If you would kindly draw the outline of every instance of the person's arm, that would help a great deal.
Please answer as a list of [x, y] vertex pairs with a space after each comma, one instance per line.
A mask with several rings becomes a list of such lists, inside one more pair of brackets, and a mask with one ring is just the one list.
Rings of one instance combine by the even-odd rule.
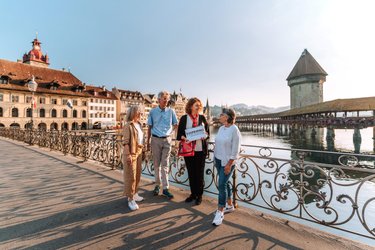
[[152, 109], [149, 114], [147, 123], [148, 127], [147, 134], [146, 149], [146, 151], [149, 151], [150, 149], [150, 140], [152, 135], [151, 131], [153, 123], [152, 116], [151, 111], [152, 113]]
[[179, 122], [177, 130], [177, 135], [176, 139], [178, 140], [185, 139], [185, 135], [186, 123], [186, 119], [183, 119], [187, 116], [182, 116]]
[[130, 143], [130, 126], [127, 122], [127, 124], [125, 124], [123, 132], [123, 138], [124, 152], [123, 157], [124, 155], [124, 160], [129, 164], [131, 164], [131, 160]]
[[146, 145], [146, 150], [147, 152], [150, 148], [150, 140], [152, 135], [151, 130], [152, 127], [150, 126], [148, 126], [147, 140]]
[[172, 120], [173, 130], [177, 130], [178, 126], [178, 120], [176, 115], [175, 110], [172, 109]]
[[237, 128], [235, 129], [234, 129], [232, 134], [231, 151], [230, 158], [224, 169], [225, 173], [225, 174], [229, 174], [232, 166], [234, 162], [238, 157], [240, 152], [240, 142], [241, 136], [240, 132]]

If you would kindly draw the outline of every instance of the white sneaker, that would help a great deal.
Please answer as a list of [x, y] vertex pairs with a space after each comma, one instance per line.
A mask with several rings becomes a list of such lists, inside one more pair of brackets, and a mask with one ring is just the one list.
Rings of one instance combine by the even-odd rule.
[[224, 213], [218, 210], [217, 210], [213, 221], [212, 224], [216, 226], [220, 226], [218, 225], [222, 224], [222, 222], [224, 218]]
[[235, 208], [233, 204], [232, 204], [230, 207], [227, 203], [224, 209], [224, 214], [227, 213], [229, 213], [235, 211]]
[[138, 195], [138, 193], [134, 194], [133, 198], [136, 202], [140, 202], [144, 200], [144, 198], [143, 197]]
[[129, 201], [128, 200], [128, 205], [130, 209], [130, 210], [134, 211], [138, 209], [139, 209], [139, 207], [134, 199]]

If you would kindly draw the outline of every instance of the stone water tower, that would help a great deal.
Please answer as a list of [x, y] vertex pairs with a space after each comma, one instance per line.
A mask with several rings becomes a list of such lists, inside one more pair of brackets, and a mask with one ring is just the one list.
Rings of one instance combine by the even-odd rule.
[[328, 75], [325, 71], [312, 56], [309, 52], [305, 49], [291, 72], [287, 78], [288, 84], [290, 88], [290, 109], [298, 108], [314, 104], [323, 102], [323, 84], [326, 80], [326, 76]]

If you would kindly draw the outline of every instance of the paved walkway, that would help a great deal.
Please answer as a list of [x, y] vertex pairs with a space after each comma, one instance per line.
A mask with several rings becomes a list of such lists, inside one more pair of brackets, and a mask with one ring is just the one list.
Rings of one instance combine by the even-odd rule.
[[184, 202], [187, 192], [178, 188], [171, 188], [176, 197], [172, 202], [161, 196], [153, 197], [151, 191], [154, 185], [147, 179], [142, 180], [140, 194], [147, 199], [140, 204], [140, 210], [132, 212], [128, 209], [125, 200], [121, 197], [122, 189], [122, 172], [107, 169], [93, 163], [83, 163], [78, 159], [47, 150], [0, 138], [0, 249], [206, 249], [370, 249], [372, 248], [290, 222], [287, 226], [281, 220], [268, 216], [260, 216], [260, 213], [247, 209], [239, 209], [234, 213], [226, 215], [224, 224], [217, 228], [211, 225], [216, 205], [216, 200], [206, 197], [200, 206], [193, 206]]

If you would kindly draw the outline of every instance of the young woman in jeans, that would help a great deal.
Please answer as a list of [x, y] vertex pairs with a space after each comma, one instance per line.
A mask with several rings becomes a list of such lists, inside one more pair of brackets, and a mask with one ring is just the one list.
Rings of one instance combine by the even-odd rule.
[[219, 193], [218, 198], [218, 209], [215, 214], [213, 225], [217, 226], [221, 225], [224, 218], [224, 213], [234, 211], [234, 207], [232, 203], [232, 191], [228, 182], [235, 168], [235, 161], [238, 157], [240, 151], [241, 139], [241, 135], [238, 127], [234, 124], [235, 120], [235, 112], [231, 109], [224, 109], [218, 120], [224, 125], [220, 127], [215, 139], [215, 151], [214, 149], [215, 164], [218, 174], [218, 189]]

